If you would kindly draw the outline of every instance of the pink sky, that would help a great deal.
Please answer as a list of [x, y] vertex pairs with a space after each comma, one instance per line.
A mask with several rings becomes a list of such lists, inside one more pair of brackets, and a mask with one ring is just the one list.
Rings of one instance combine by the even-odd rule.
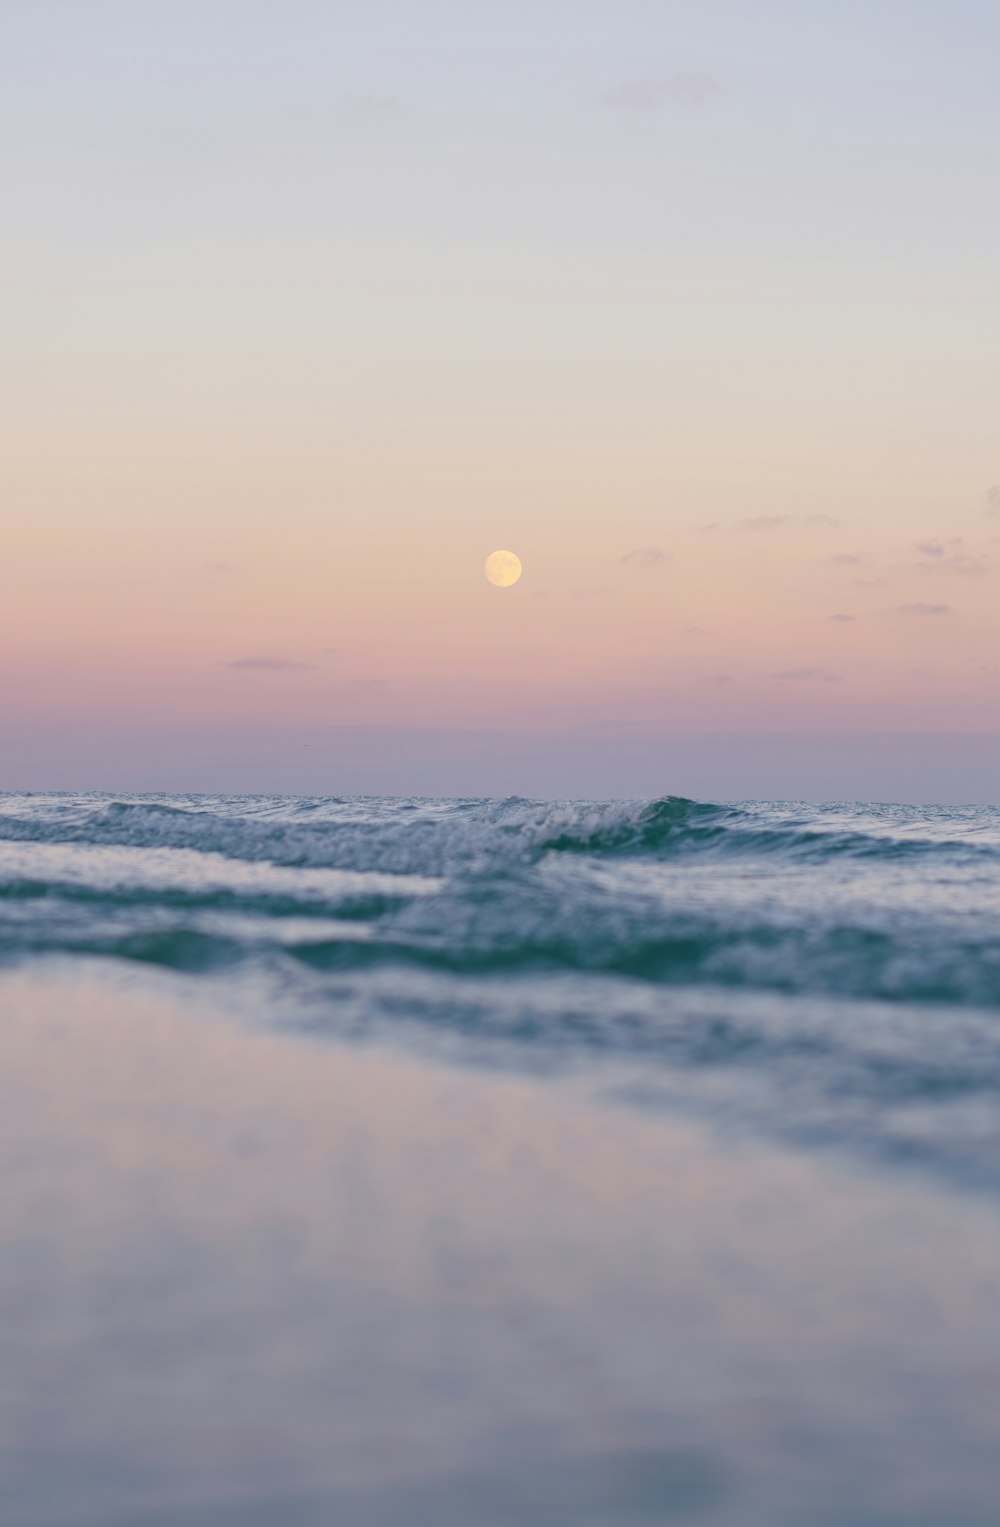
[[[942, 31], [901, 11], [870, 33], [847, 11], [818, 41], [807, 18], [784, 31], [778, 53], [704, 15], [665, 27], [649, 7], [598, 1], [572, 36], [552, 16], [532, 25], [532, 49], [510, 51], [529, 19], [518, 4], [469, 14], [437, 0], [444, 30], [430, 32], [389, 1], [335, 29], [325, 9], [262, 6], [231, 59], [223, 7], [177, 5], [172, 26], [152, 35], [130, 7], [107, 0], [96, 32], [70, 14], [58, 32], [25, 14], [13, 27], [8, 122], [11, 229], [0, 274], [13, 299], [5, 322], [4, 441], [0, 464], [0, 706], [21, 776], [47, 760], [45, 737], [212, 726], [306, 732], [351, 727], [572, 736], [581, 728], [743, 733], [1000, 733], [1000, 454], [996, 424], [995, 198], [984, 195], [996, 94], [976, 28]], [[481, 576], [484, 557], [509, 546], [525, 564], [518, 587], [498, 592]]]

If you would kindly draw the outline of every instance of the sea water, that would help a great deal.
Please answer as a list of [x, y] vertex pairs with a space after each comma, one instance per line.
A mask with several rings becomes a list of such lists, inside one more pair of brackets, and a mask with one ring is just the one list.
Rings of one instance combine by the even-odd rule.
[[0, 1262], [0, 1520], [12, 1527], [358, 1524], [553, 1524], [697, 1521], [731, 1527], [995, 1522], [1000, 1472], [1000, 811], [746, 803], [525, 801], [8, 795], [0, 797]]

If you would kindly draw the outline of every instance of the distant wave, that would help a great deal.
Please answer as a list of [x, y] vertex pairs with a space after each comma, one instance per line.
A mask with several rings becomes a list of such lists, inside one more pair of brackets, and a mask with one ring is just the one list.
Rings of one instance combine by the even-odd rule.
[[707, 804], [672, 795], [647, 802], [580, 803], [460, 800], [445, 802], [370, 800], [287, 800], [283, 798], [201, 797], [152, 798], [0, 796], [0, 842], [81, 843], [148, 848], [188, 848], [248, 861], [300, 866], [376, 869], [400, 873], [441, 874], [477, 857], [531, 859], [550, 851], [610, 857], [649, 855], [653, 858], [692, 852], [750, 855], [911, 857], [925, 855], [1000, 854], [1000, 819], [963, 822], [944, 838], [940, 822], [908, 820], [903, 808], [866, 808], [864, 831], [845, 822], [843, 808], [820, 815], [805, 808], [781, 811]]

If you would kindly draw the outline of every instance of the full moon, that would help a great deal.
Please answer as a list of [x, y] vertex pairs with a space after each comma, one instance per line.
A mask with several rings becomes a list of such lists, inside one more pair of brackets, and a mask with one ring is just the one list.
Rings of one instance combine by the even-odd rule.
[[486, 560], [484, 570], [487, 579], [497, 587], [509, 587], [517, 583], [522, 573], [522, 564], [517, 555], [507, 550], [497, 550], [490, 554]]

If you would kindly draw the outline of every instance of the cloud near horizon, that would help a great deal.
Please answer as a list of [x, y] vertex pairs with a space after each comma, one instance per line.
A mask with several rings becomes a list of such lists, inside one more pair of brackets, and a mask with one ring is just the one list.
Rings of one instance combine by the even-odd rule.
[[779, 683], [818, 682], [827, 684], [844, 682], [842, 675], [831, 670], [818, 667], [803, 667], [794, 669], [783, 670], [773, 674], [772, 678]]
[[937, 604], [921, 602], [903, 604], [896, 606], [896, 613], [905, 616], [940, 616], [953, 614], [951, 606], [944, 604]]
[[309, 663], [276, 657], [258, 656], [246, 656], [229, 662], [225, 666], [232, 670], [278, 672], [302, 671], [314, 669], [316, 665]]

